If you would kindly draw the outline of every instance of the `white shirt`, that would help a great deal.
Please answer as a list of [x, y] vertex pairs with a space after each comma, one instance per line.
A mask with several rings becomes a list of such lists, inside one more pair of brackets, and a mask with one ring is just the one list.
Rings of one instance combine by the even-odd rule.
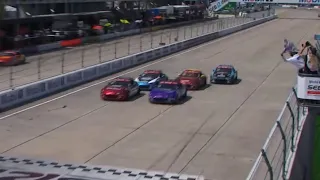
[[285, 60], [288, 62], [294, 65], [295, 66], [299, 69], [304, 68], [305, 65], [304, 60], [300, 55], [297, 54]]

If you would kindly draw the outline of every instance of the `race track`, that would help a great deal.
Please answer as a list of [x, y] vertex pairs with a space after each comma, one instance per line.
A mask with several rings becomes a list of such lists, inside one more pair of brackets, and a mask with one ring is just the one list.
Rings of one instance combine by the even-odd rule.
[[[212, 68], [220, 64], [233, 64], [238, 69], [241, 82], [236, 85], [213, 85], [203, 90], [190, 92], [188, 100], [181, 105], [174, 106], [166, 105], [152, 105], [147, 101], [148, 93], [129, 102], [104, 102], [99, 99], [100, 90], [112, 76], [68, 91], [5, 113], [0, 117], [0, 152], [4, 155], [18, 156], [42, 159], [52, 159], [57, 161], [73, 163], [84, 163], [166, 171], [196, 175], [201, 174], [210, 180], [227, 180], [244, 179], [247, 175], [254, 162], [294, 83], [296, 69], [292, 66], [283, 62], [279, 55], [283, 44], [283, 37], [299, 43], [306, 40], [312, 40], [314, 34], [319, 31], [318, 21], [309, 20], [279, 19], [261, 25], [162, 59], [118, 74], [118, 75], [135, 77], [145, 69], [161, 69], [172, 78], [185, 68], [198, 68], [209, 74]], [[304, 12], [300, 10], [289, 10], [285, 13], [285, 17], [307, 16], [318, 15], [313, 12]]]
[[[27, 64], [11, 67], [0, 67], [0, 90], [9, 89], [10, 85], [14, 87], [50, 77], [75, 70], [111, 60], [161, 46], [160, 43], [170, 44], [175, 42], [180, 41], [201, 35], [210, 31], [217, 31], [222, 29], [221, 23], [219, 26], [216, 20], [194, 24], [190, 26], [161, 30], [150, 33], [146, 33], [139, 35], [126, 37], [124, 38], [111, 41], [101, 44], [92, 44], [79, 47], [75, 47], [70, 49], [58, 51], [32, 56], [27, 58]], [[249, 21], [249, 19], [239, 19], [235, 20], [230, 18], [223, 18], [225, 26], [238, 23], [243, 23]]]

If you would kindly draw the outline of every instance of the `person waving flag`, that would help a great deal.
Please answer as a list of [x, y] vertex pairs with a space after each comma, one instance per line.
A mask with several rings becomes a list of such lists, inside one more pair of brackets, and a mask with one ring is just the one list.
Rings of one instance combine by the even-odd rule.
[[286, 39], [284, 39], [284, 49], [281, 54], [282, 57], [283, 55], [283, 54], [287, 52], [290, 53], [291, 56], [295, 56], [293, 55], [298, 54], [299, 51], [294, 44], [294, 43], [291, 42]]

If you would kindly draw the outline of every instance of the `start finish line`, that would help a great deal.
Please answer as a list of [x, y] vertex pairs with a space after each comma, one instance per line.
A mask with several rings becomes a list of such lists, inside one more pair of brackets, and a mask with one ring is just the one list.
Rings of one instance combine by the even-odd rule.
[[304, 5], [308, 4], [313, 5], [320, 5], [320, 0], [229, 0], [229, 2], [233, 2], [246, 3], [258, 3], [275, 4], [299, 4]]

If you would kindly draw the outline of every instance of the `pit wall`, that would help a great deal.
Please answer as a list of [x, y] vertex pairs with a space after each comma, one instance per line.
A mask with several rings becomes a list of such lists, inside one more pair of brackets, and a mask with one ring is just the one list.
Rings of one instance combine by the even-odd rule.
[[259, 19], [248, 23], [232, 27], [218, 32], [208, 33], [204, 35], [179, 42], [172, 44], [149, 50], [118, 59], [117, 59], [100, 64], [81, 69], [68, 73], [18, 87], [12, 90], [7, 90], [0, 93], [0, 112], [21, 105], [25, 104], [31, 101], [39, 100], [39, 99], [85, 83], [91, 81], [113, 74], [117, 72], [143, 64], [160, 58], [207, 42], [245, 29], [258, 25], [277, 18], [276, 14], [268, 17]]
[[310, 107], [308, 109], [308, 115], [305, 121], [305, 123], [301, 134], [300, 139], [296, 153], [293, 163], [289, 180], [320, 180], [320, 173], [319, 169], [320, 159], [319, 160], [320, 154], [320, 126], [319, 128], [320, 122], [320, 108]]

